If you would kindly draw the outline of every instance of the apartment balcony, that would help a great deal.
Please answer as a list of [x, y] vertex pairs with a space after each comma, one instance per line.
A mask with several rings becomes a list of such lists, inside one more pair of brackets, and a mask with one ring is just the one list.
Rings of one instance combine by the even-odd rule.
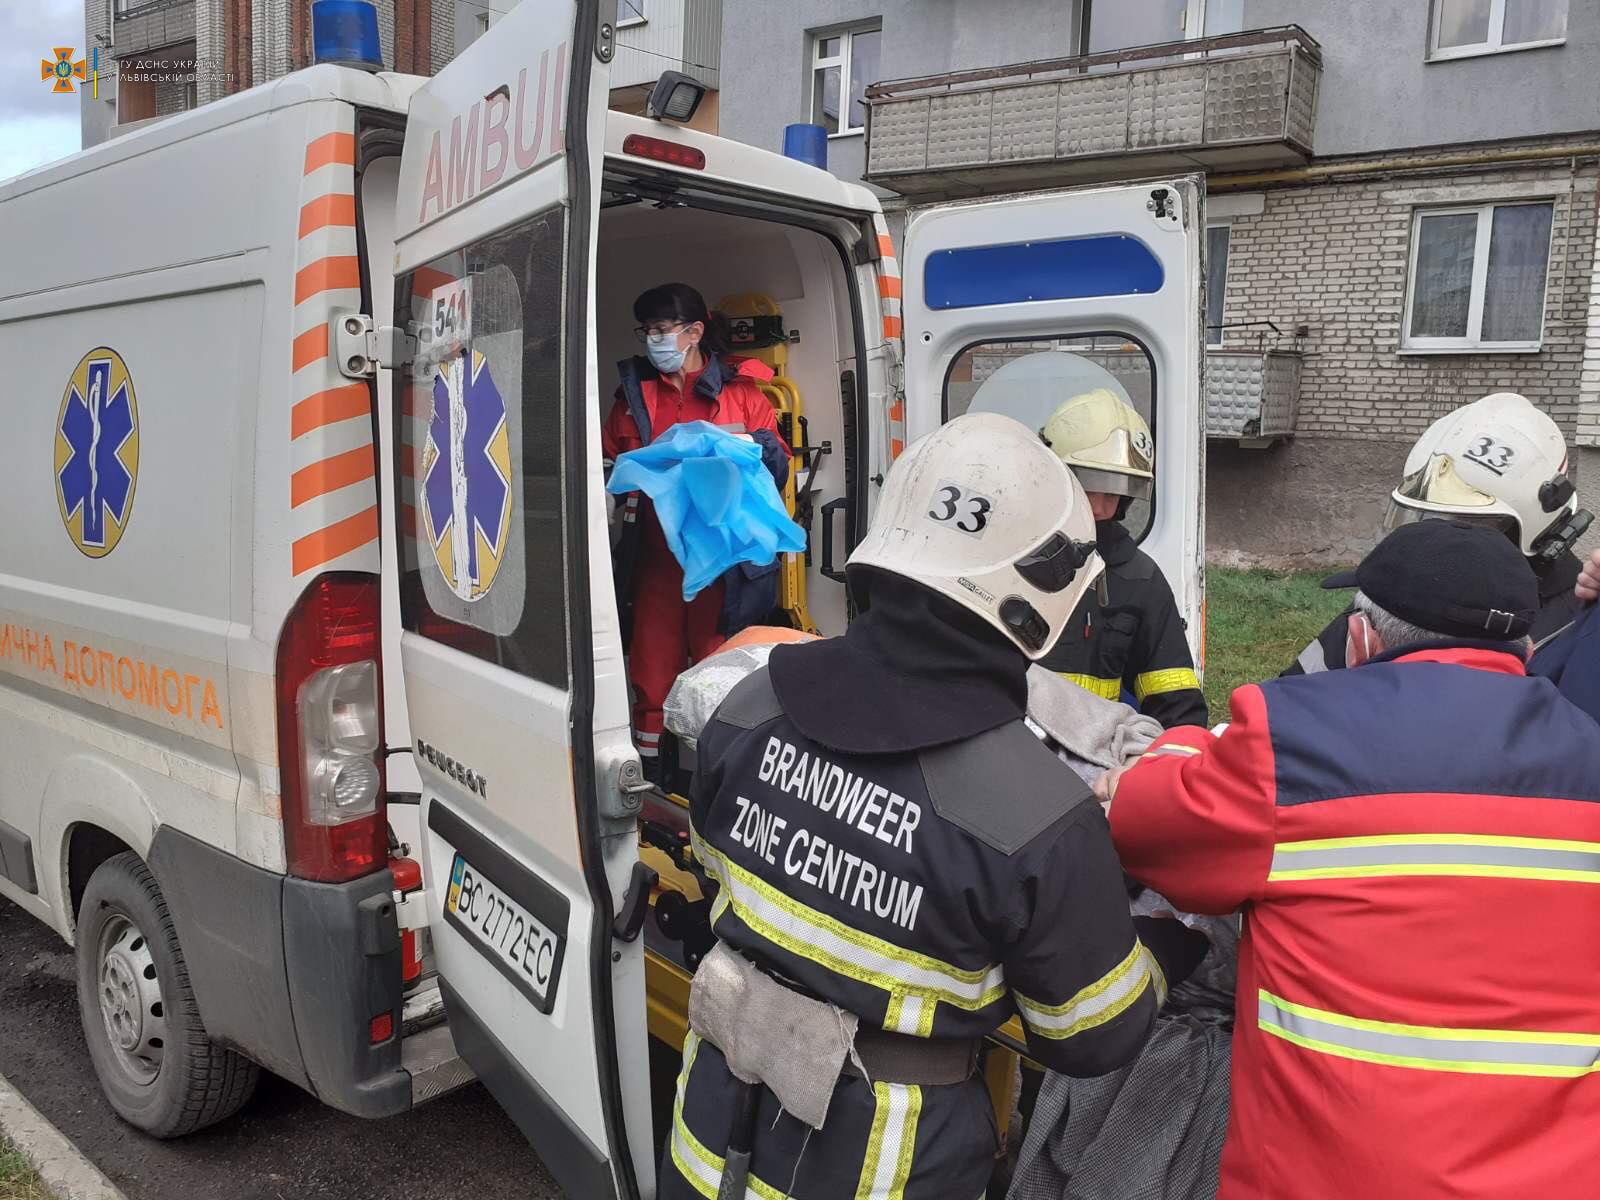
[[915, 199], [935, 199], [1066, 184], [1117, 180], [1178, 171], [1251, 170], [1300, 165], [1311, 157], [1321, 65], [1320, 45], [1296, 25], [994, 68], [878, 83], [868, 87], [867, 180]]
[[1235, 440], [1244, 445], [1261, 446], [1293, 435], [1298, 414], [1302, 357], [1298, 350], [1263, 349], [1249, 350], [1227, 348], [1207, 350], [1204, 371], [1205, 425], [1208, 438]]
[[181, 43], [193, 43], [196, 37], [195, 0], [130, 0], [127, 4], [118, 3], [113, 13], [111, 58], [122, 60]]

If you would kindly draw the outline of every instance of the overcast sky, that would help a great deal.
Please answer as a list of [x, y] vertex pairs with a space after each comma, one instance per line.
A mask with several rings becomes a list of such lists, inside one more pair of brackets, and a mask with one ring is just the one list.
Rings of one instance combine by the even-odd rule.
[[54, 46], [74, 47], [74, 62], [85, 57], [83, 0], [0, 0], [0, 180], [59, 158], [80, 149], [80, 96], [53, 93], [50, 82], [40, 80], [40, 60], [52, 58]]

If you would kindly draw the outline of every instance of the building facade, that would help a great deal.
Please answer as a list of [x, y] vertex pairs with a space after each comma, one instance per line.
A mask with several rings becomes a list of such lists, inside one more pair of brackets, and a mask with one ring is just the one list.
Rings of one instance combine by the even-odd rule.
[[1409, 443], [1438, 415], [1492, 390], [1520, 390], [1552, 414], [1570, 441], [1580, 496], [1600, 509], [1600, 275], [1595, 238], [1600, 157], [1600, 6], [1581, 0], [1350, 0], [1171, 0], [920, 4], [902, 0], [795, 0], [781, 9], [734, 3], [725, 13], [725, 45], [761, 46], [761, 53], [730, 55], [723, 74], [722, 133], [777, 149], [786, 123], [811, 120], [830, 128], [830, 169], [877, 186], [891, 205], [1203, 169], [1207, 176], [1208, 540], [1213, 559], [1290, 565], [1352, 560], [1371, 543]]
[[[82, 145], [87, 147], [148, 123], [308, 66], [312, 61], [310, 0], [85, 0], [86, 45], [99, 50], [102, 67], [98, 98], [82, 88]], [[664, 69], [682, 69], [713, 89], [718, 88], [722, 0], [617, 0], [617, 51], [613, 64], [613, 107], [642, 112], [650, 87]], [[433, 74], [492, 27], [519, 0], [375, 0], [384, 68], [404, 73]], [[718, 112], [716, 91], [710, 92], [691, 124], [715, 132]]]

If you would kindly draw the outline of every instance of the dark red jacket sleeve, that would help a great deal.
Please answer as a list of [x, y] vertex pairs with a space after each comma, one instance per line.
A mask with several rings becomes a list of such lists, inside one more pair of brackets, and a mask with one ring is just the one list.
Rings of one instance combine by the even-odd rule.
[[613, 406], [601, 429], [603, 458], [609, 462], [613, 461], [622, 453], [640, 448], [643, 443], [620, 388], [615, 395]]
[[1198, 727], [1178, 727], [1164, 734], [1118, 784], [1110, 812], [1113, 839], [1125, 871], [1188, 912], [1226, 914], [1260, 895], [1270, 873], [1276, 825], [1274, 762], [1264, 697], [1257, 686], [1237, 688], [1231, 699], [1232, 721], [1219, 739]]

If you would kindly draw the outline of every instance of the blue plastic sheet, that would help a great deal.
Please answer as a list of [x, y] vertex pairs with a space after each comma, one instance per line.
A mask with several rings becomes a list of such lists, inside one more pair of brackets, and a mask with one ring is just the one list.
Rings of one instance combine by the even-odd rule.
[[803, 531], [788, 516], [771, 474], [763, 467], [761, 446], [725, 432], [709, 422], [699, 421], [675, 425], [649, 446], [622, 454], [617, 458], [606, 490], [616, 495], [639, 490], [650, 497], [667, 543], [684, 570], [683, 598], [688, 601], [738, 563], [769, 566], [781, 552], [801, 552], [806, 544]]

